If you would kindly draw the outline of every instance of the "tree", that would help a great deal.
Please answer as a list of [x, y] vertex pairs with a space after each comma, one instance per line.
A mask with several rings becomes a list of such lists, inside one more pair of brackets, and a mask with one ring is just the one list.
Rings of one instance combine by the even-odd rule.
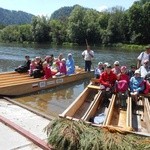
[[19, 41], [22, 42], [26, 41], [30, 42], [33, 41], [32, 35], [31, 26], [30, 24], [26, 25], [20, 25], [19, 28]]
[[[125, 37], [124, 33], [122, 29], [123, 29], [124, 12], [125, 12], [123, 8], [121, 7], [113, 7], [111, 10], [110, 19], [109, 17], [108, 23], [107, 30], [104, 31], [105, 35], [107, 36], [107, 41], [108, 39], [110, 40], [106, 42], [110, 43], [115, 43], [122, 42], [125, 38]], [[109, 33], [106, 33], [105, 33], [106, 31], [107, 32]]]
[[1, 35], [1, 40], [2, 40], [6, 42], [15, 42], [19, 41], [19, 37], [18, 26], [16, 25], [9, 25], [11, 26], [6, 26], [2, 31], [1, 29], [0, 37]]
[[85, 9], [79, 6], [76, 6], [72, 12], [70, 18], [69, 16], [68, 25], [67, 33], [71, 42], [81, 44], [85, 43], [86, 35], [86, 30], [87, 26], [84, 21]]
[[88, 43], [94, 44], [101, 43], [101, 38], [99, 20], [98, 21], [99, 16], [99, 12], [98, 12], [95, 10], [87, 10], [85, 13], [83, 21], [83, 24], [86, 24], [85, 28], [86, 27], [85, 31], [86, 37], [86, 39], [90, 42]]
[[50, 38], [49, 34], [50, 30], [49, 22], [48, 18], [47, 18], [43, 16], [42, 17], [38, 16], [39, 17], [33, 17], [32, 24], [32, 33], [34, 41], [39, 43], [43, 42], [47, 42], [51, 39]]
[[53, 42], [58, 45], [63, 44], [61, 43], [65, 42], [66, 38], [66, 34], [65, 23], [64, 25], [61, 21], [57, 20], [51, 20], [49, 24], [50, 24], [51, 31], [50, 32], [50, 37], [52, 38], [52, 42]]

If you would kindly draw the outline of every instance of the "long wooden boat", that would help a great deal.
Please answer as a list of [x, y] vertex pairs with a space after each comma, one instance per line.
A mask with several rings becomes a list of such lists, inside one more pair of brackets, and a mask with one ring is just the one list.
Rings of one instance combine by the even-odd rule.
[[16, 96], [30, 93], [54, 87], [68, 83], [88, 78], [90, 78], [93, 76], [93, 72], [85, 72], [83, 69], [79, 68], [78, 69], [75, 74], [63, 76], [58, 77], [54, 76], [53, 78], [46, 79], [46, 80], [39, 78], [35, 78], [31, 77], [26, 73], [8, 72], [4, 73], [0, 73], [0, 95], [11, 96]]
[[[107, 126], [121, 129], [121, 130], [134, 133], [137, 134], [141, 134], [145, 136], [150, 136], [150, 102], [149, 98], [142, 95], [139, 100], [137, 105], [134, 109], [133, 106], [131, 97], [127, 97], [127, 108], [123, 109], [119, 107], [119, 99], [117, 94], [113, 94], [111, 98], [109, 99], [110, 101], [109, 105], [107, 106], [104, 105], [104, 95], [102, 90], [100, 90], [100, 86], [94, 85], [91, 82], [85, 89], [77, 98], [63, 113], [58, 116], [61, 117], [67, 118], [73, 120], [82, 120], [95, 126]], [[95, 118], [98, 117], [99, 115], [99, 122], [95, 121]]]

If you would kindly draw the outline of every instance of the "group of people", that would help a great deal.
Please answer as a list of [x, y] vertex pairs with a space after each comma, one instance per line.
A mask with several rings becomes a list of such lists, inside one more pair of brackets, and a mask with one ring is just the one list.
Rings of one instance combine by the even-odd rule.
[[127, 104], [126, 105], [126, 100], [129, 94], [130, 94], [135, 104], [138, 100], [138, 97], [140, 93], [142, 93], [146, 94], [150, 92], [150, 46], [146, 46], [146, 51], [141, 53], [138, 57], [137, 60], [137, 66], [132, 64], [130, 69], [127, 69], [127, 66], [120, 66], [120, 65], [119, 61], [115, 61], [112, 68], [111, 64], [107, 63], [108, 62], [105, 63], [99, 62], [97, 67], [95, 70], [95, 78], [99, 79], [100, 85], [102, 90], [103, 88], [104, 92], [105, 90], [104, 95], [105, 93], [104, 98], [105, 98], [104, 102], [107, 107], [109, 103], [109, 98], [110, 98], [113, 92], [119, 93], [118, 94], [118, 96], [120, 100], [120, 104], [121, 108], [126, 108]]
[[74, 60], [71, 53], [68, 54], [67, 59], [64, 58], [62, 53], [56, 58], [54, 58], [53, 54], [51, 55], [47, 55], [44, 59], [43, 61], [41, 57], [36, 57], [32, 59], [31, 60], [29, 56], [25, 56], [25, 61], [23, 65], [19, 66], [15, 69], [15, 71], [20, 73], [27, 72], [29, 73], [29, 75], [34, 77], [35, 78], [41, 78], [46, 79], [50, 78], [54, 75], [57, 76], [66, 75], [70, 75], [75, 73], [75, 65]]
[[[95, 78], [99, 79], [100, 85], [102, 90], [106, 91], [104, 96], [106, 100], [105, 99], [106, 106], [109, 102], [109, 97], [110, 99], [112, 92], [117, 92], [120, 99], [121, 105], [121, 107], [125, 108], [126, 106], [126, 100], [129, 94], [131, 95], [134, 102], [138, 102], [138, 96], [140, 92], [144, 92], [145, 94], [150, 92], [150, 46], [147, 46], [145, 51], [140, 54], [137, 59], [137, 66], [132, 64], [130, 70], [129, 68], [128, 70], [126, 66], [120, 66], [120, 65], [119, 61], [115, 61], [113, 65], [113, 68], [108, 62], [102, 63], [104, 62], [99, 62], [97, 67], [95, 69]], [[20, 72], [29, 72], [29, 75], [35, 77], [33, 78], [41, 77], [45, 79], [51, 78], [53, 75], [57, 76], [74, 74], [75, 72], [75, 65], [74, 60], [71, 53], [68, 54], [67, 59], [67, 60], [64, 58], [62, 53], [56, 58], [55, 59], [53, 55], [46, 56], [43, 61], [40, 57], [36, 57], [33, 59], [31, 61], [29, 56], [25, 56], [25, 60], [26, 58], [25, 64], [15, 69], [15, 71]], [[94, 57], [94, 51], [90, 49], [90, 46], [87, 46], [87, 49], [82, 52], [82, 56], [85, 62], [85, 71], [91, 71], [92, 61]]]

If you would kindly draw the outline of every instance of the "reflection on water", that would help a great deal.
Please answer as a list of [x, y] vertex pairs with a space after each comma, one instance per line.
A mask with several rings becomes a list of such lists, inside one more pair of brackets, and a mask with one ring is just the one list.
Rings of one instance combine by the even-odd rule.
[[83, 81], [79, 81], [75, 83], [69, 84], [70, 85], [59, 86], [59, 87], [48, 90], [41, 91], [35, 94], [34, 94], [27, 96], [15, 98], [15, 101], [25, 104], [46, 114], [52, 116], [56, 117], [66, 109], [84, 89], [87, 85], [89, 82], [89, 80], [85, 80]]

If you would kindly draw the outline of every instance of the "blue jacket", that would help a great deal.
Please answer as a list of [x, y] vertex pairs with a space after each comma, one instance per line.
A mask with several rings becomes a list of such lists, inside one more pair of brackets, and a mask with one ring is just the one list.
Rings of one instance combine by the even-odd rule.
[[75, 69], [74, 58], [73, 60], [72, 55], [68, 57], [66, 61], [67, 73], [67, 75], [74, 74], [75, 73]]
[[129, 85], [130, 87], [130, 91], [132, 92], [136, 90], [138, 93], [144, 90], [144, 81], [142, 77], [138, 77], [132, 76], [134, 77], [131, 77]]

